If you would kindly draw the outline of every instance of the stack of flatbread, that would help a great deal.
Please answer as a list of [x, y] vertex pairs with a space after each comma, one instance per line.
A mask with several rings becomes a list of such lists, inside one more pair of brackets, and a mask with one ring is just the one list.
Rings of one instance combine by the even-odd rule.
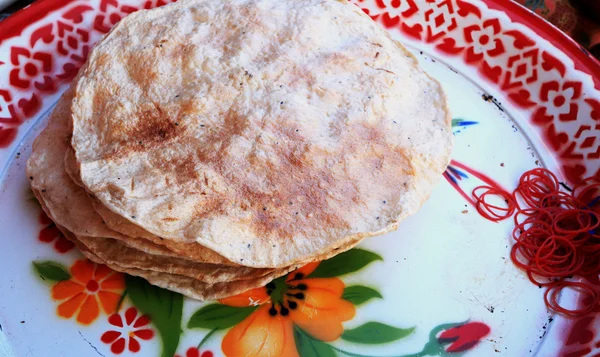
[[419, 68], [414, 58], [358, 8], [344, 1], [326, 0], [185, 0], [153, 10], [136, 12], [122, 20], [97, 44], [69, 90], [62, 95], [45, 129], [35, 141], [27, 169], [31, 187], [46, 212], [88, 258], [122, 272], [142, 277], [152, 283], [201, 300], [228, 296], [257, 287], [308, 262], [325, 259], [353, 247], [366, 237], [393, 231], [404, 218], [416, 212], [429, 195], [449, 161], [452, 142], [449, 113], [441, 86]]

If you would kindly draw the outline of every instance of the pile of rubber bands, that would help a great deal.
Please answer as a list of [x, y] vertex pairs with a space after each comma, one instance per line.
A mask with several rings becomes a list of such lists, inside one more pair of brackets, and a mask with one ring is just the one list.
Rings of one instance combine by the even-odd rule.
[[[570, 190], [565, 184], [561, 191], [561, 184], [553, 173], [543, 168], [537, 168], [526, 172], [521, 177], [517, 187], [513, 193], [489, 186], [480, 186], [474, 189], [473, 194], [477, 209], [481, 215], [493, 221], [499, 221], [513, 216], [515, 227], [512, 234], [515, 241], [511, 251], [511, 258], [515, 265], [526, 271], [529, 278], [533, 283], [546, 288], [544, 299], [549, 309], [568, 315], [580, 315], [585, 314], [597, 306], [600, 301], [600, 289], [582, 277], [598, 275], [600, 270], [600, 180], [592, 178], [585, 179]], [[558, 301], [561, 291], [568, 288], [586, 294], [582, 306], [571, 309], [561, 306]], [[505, 204], [491, 204], [490, 195], [502, 198]]]

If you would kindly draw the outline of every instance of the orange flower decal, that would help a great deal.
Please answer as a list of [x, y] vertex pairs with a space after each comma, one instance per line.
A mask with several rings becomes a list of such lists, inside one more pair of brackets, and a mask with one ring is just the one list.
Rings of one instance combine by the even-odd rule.
[[62, 317], [66, 318], [70, 318], [76, 315], [77, 322], [86, 325], [90, 325], [99, 315], [100, 311], [99, 304], [105, 314], [112, 314], [116, 312], [119, 300], [124, 289], [125, 285], [124, 277], [121, 273], [117, 273], [104, 265], [99, 265], [87, 260], [77, 260], [70, 269], [72, 276], [71, 280], [60, 281], [52, 287], [52, 298], [61, 302], [57, 308], [57, 314]]
[[345, 286], [339, 278], [305, 278], [316, 269], [319, 263], [311, 263], [282, 278], [276, 280], [261, 288], [254, 289], [242, 294], [219, 300], [223, 304], [236, 307], [261, 305], [261, 306], [243, 321], [229, 330], [222, 342], [222, 349], [225, 355], [230, 357], [243, 356], [249, 357], [278, 356], [294, 357], [298, 356], [294, 341], [294, 325], [316, 339], [323, 341], [333, 341], [340, 337], [344, 331], [342, 322], [352, 319], [355, 314], [355, 307], [351, 302], [341, 299]]

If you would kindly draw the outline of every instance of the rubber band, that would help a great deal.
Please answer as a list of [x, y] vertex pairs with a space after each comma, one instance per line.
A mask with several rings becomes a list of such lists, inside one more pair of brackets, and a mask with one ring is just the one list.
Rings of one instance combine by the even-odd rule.
[[[472, 194], [476, 204], [476, 208], [480, 214], [487, 219], [495, 222], [500, 221], [512, 216], [516, 209], [515, 201], [513, 195], [503, 190], [491, 187], [492, 186], [478, 186], [473, 190]], [[489, 203], [486, 199], [487, 196], [498, 196], [506, 203], [506, 207], [496, 205]]]
[[[513, 216], [514, 227], [512, 233], [514, 243], [510, 252], [510, 257], [515, 266], [525, 271], [530, 281], [541, 288], [545, 288], [544, 301], [549, 309], [568, 316], [578, 316], [592, 311], [600, 302], [600, 288], [585, 279], [586, 276], [600, 275], [600, 183], [598, 178], [589, 177], [574, 186], [571, 192], [562, 191], [560, 183], [554, 173], [542, 168], [537, 168], [526, 172], [520, 177], [518, 187], [511, 193], [489, 186], [477, 186], [472, 193], [478, 212], [487, 219], [497, 222]], [[566, 289], [576, 290], [585, 296], [584, 303], [573, 309], [563, 307], [559, 303], [560, 294]], [[489, 199], [492, 195], [504, 201], [506, 205], [492, 204]]]

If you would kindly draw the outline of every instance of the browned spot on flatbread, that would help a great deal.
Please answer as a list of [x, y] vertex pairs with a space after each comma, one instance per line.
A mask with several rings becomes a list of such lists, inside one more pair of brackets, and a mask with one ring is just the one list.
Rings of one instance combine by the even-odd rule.
[[124, 196], [124, 190], [118, 186], [110, 183], [105, 186], [104, 191], [108, 192], [109, 195], [114, 199], [122, 199]]
[[[324, 161], [310, 160], [314, 153], [311, 146], [296, 127], [286, 124], [286, 120], [282, 120], [271, 128], [280, 143], [273, 147], [276, 158], [272, 161], [257, 160], [253, 165], [252, 169], [258, 172], [267, 172], [269, 190], [265, 192], [251, 182], [243, 181], [238, 181], [238, 185], [235, 189], [238, 195], [253, 213], [251, 225], [257, 237], [278, 236], [285, 239], [290, 238], [298, 233], [302, 234], [303, 227], [313, 227], [321, 225], [326, 229], [339, 228], [348, 228], [349, 224], [342, 219], [328, 204], [328, 189], [336, 185], [336, 181], [331, 172], [323, 165]], [[272, 162], [276, 162], [278, 166], [273, 166]]]
[[338, 52], [334, 52], [329, 54], [323, 59], [328, 63], [330, 64], [341, 65], [346, 65], [350, 62], [348, 58], [348, 55], [343, 53]]
[[139, 119], [134, 127], [130, 129], [128, 134], [134, 134], [130, 136], [139, 142], [141, 141], [141, 145], [150, 145], [174, 137], [177, 130], [175, 123], [164, 113], [159, 105], [155, 105], [154, 110], [146, 110], [141, 113]]
[[[180, 185], [192, 181], [199, 179], [199, 173], [196, 168], [196, 165], [193, 158], [189, 156], [186, 156], [182, 158], [173, 159], [166, 153], [160, 153], [160, 155], [153, 156], [150, 160], [153, 167], [156, 167], [167, 172], [172, 172], [176, 174], [174, 176], [176, 185]], [[166, 179], [167, 184], [170, 184], [170, 180]]]
[[102, 53], [101, 51], [101, 53], [97, 55], [95, 59], [96, 65], [100, 67], [104, 67], [109, 60], [110, 62], [110, 56], [106, 53]]
[[168, 42], [166, 39], [162, 39], [158, 41], [155, 45], [155, 47], [162, 48], [164, 44]]
[[185, 62], [189, 59], [187, 55], [188, 51], [189, 51], [194, 47], [191, 45], [189, 45], [178, 43], [171, 49], [169, 51], [166, 55], [170, 56], [176, 60], [180, 60]]
[[[281, 43], [273, 41], [264, 46], [261, 51], [257, 51], [256, 57], [254, 61], [256, 63], [263, 63], [267, 62], [270, 58], [274, 58], [274, 56], [280, 57], [282, 56]], [[281, 35], [276, 38], [283, 38]]]
[[314, 86], [316, 82], [316, 78], [314, 76], [312, 71], [304, 67], [300, 66], [295, 66], [291, 72], [291, 77], [288, 81], [293, 84], [294, 87], [308, 86], [309, 88]]
[[278, 168], [269, 171], [270, 182], [273, 187], [273, 192], [265, 194], [256, 190], [251, 186], [242, 186], [242, 191], [255, 210], [256, 214], [252, 227], [258, 237], [273, 235], [288, 238], [302, 232], [304, 225], [311, 227], [321, 225], [328, 230], [334, 227], [342, 229], [350, 226], [336, 212], [331, 210], [327, 201], [327, 190], [334, 185], [335, 180], [329, 171], [315, 163], [307, 160], [311, 147], [300, 140], [290, 140], [288, 145], [283, 144], [277, 147], [276, 154], [281, 164]]
[[[263, 32], [269, 31], [269, 28], [265, 24], [259, 11], [256, 7], [249, 6], [245, 6], [239, 9], [239, 13], [244, 20], [247, 21], [247, 27], [248, 27], [256, 31]], [[235, 11], [232, 5], [229, 5], [226, 7]]]
[[[394, 188], [400, 186], [406, 178], [405, 174], [414, 175], [408, 159], [404, 151], [398, 148], [390, 148], [386, 145], [384, 133], [372, 127], [361, 125], [348, 131], [355, 135], [345, 138], [350, 142], [356, 140], [356, 136], [361, 137], [360, 142], [370, 142], [370, 150], [364, 151], [364, 147], [353, 145], [346, 146], [347, 150], [334, 153], [319, 151], [306, 142], [295, 128], [282, 125], [278, 133], [281, 145], [276, 146], [276, 153], [280, 165], [269, 170], [269, 179], [273, 189], [273, 194], [263, 194], [252, 190], [251, 186], [242, 186], [243, 195], [253, 204], [253, 208], [257, 213], [252, 226], [258, 237], [272, 234], [287, 238], [303, 233], [301, 227], [320, 227], [324, 230], [341, 230], [349, 228], [351, 224], [345, 221], [330, 202], [333, 198], [329, 196], [329, 192], [336, 192], [337, 207], [360, 203], [360, 193], [354, 183], [346, 180], [337, 180], [334, 172], [326, 164], [327, 160], [343, 161], [345, 157], [357, 155], [361, 151], [367, 162], [372, 162], [374, 167], [366, 172], [378, 180], [387, 179], [384, 183], [379, 180], [378, 184]], [[400, 167], [407, 168], [396, 175], [382, 174], [381, 170], [388, 170]]]
[[361, 142], [366, 142], [372, 145], [385, 142], [384, 141], [385, 134], [381, 130], [369, 125], [361, 123], [361, 124], [353, 126], [351, 131], [354, 136]]
[[194, 213], [194, 217], [199, 220], [201, 220], [214, 215], [217, 215], [223, 212], [223, 209], [226, 202], [225, 198], [220, 195], [214, 195], [208, 196], [207, 196], [195, 206]]
[[127, 72], [131, 80], [135, 82], [140, 86], [144, 88], [147, 88], [156, 83], [159, 78], [159, 74], [157, 72], [156, 60], [146, 52], [150, 50], [145, 50], [143, 55], [136, 53], [124, 61]]
[[167, 114], [163, 113], [159, 105], [154, 105], [154, 108], [141, 111], [137, 116], [138, 120], [134, 122], [122, 121], [118, 122], [107, 131], [106, 135], [119, 139], [119, 145], [115, 145], [113, 150], [106, 154], [107, 159], [112, 159], [125, 156], [132, 152], [148, 151], [155, 147], [160, 146], [169, 141], [177, 137], [178, 131], [183, 129], [178, 127], [175, 120], [170, 119]]
[[196, 153], [201, 162], [213, 164], [214, 167], [218, 167], [222, 164], [220, 159], [226, 152], [234, 138], [242, 135], [249, 126], [249, 120], [242, 115], [238, 114], [235, 109], [230, 109], [224, 116], [223, 124], [221, 127], [212, 129], [203, 140], [204, 145]]

